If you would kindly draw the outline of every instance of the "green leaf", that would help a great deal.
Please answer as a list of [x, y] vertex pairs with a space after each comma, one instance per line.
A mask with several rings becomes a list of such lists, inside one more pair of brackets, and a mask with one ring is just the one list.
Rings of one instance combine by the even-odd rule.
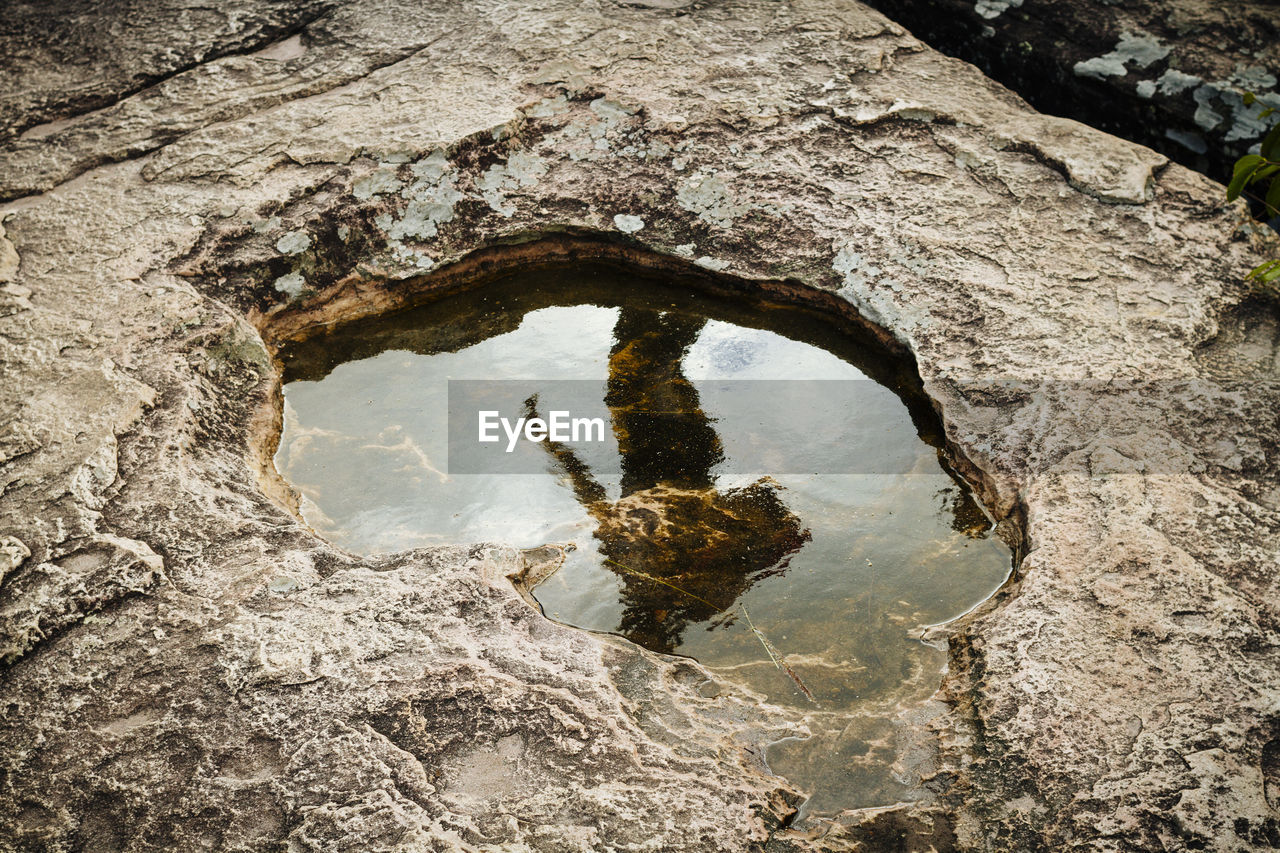
[[1265, 262], [1254, 268], [1246, 277], [1247, 280], [1253, 280], [1257, 281], [1268, 282], [1280, 276], [1280, 260], [1273, 259]]
[[1261, 112], [1258, 117], [1261, 118], [1265, 118], [1269, 117], [1276, 112], [1276, 108], [1272, 107], [1268, 107]]
[[1280, 215], [1280, 180], [1273, 179], [1271, 183], [1265, 198], [1266, 211], [1269, 219]]
[[1238, 198], [1254, 172], [1263, 161], [1263, 157], [1256, 155], [1245, 155], [1236, 162], [1232, 179], [1228, 186], [1227, 193], [1227, 201], [1233, 201]]
[[1246, 106], [1250, 106], [1254, 104], [1257, 99], [1253, 92], [1246, 91], [1243, 95], [1243, 101]]
[[1255, 183], [1265, 180], [1280, 171], [1280, 164], [1272, 164], [1263, 167], [1257, 170], [1250, 179], [1250, 183]]
[[1268, 160], [1274, 160], [1280, 151], [1280, 124], [1277, 124], [1268, 132], [1261, 144], [1261, 155]]
[[1251, 171], [1264, 161], [1264, 157], [1256, 154], [1246, 154], [1238, 159], [1233, 167], [1233, 175], [1247, 169]]

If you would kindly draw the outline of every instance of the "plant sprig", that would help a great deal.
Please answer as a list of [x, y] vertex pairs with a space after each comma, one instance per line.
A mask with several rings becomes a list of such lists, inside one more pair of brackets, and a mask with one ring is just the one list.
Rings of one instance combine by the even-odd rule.
[[[1242, 195], [1247, 195], [1262, 204], [1268, 220], [1280, 216], [1280, 124], [1275, 124], [1263, 139], [1258, 154], [1247, 154], [1238, 159], [1234, 165], [1232, 178], [1227, 187], [1227, 201], [1234, 201]], [[1246, 279], [1267, 285], [1280, 278], [1280, 259], [1273, 259], [1260, 264], [1250, 271]], [[1244, 93], [1245, 105], [1251, 105], [1257, 102], [1256, 96], [1251, 93]], [[1267, 118], [1276, 112], [1275, 108], [1268, 108], [1260, 112], [1259, 118]], [[1259, 186], [1261, 195], [1247, 191], [1251, 186], [1266, 184], [1264, 192]]]

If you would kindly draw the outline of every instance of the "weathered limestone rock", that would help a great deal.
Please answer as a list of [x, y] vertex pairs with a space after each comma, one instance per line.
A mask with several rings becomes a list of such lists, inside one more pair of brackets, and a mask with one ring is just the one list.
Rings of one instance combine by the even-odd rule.
[[[2, 140], [0, 255], [0, 655], [0, 848], [16, 850], [457, 850], [1042, 849], [1261, 850], [1280, 843], [1280, 635], [1277, 345], [1273, 309], [1243, 301], [1240, 277], [1258, 257], [1218, 186], [1136, 145], [1028, 109], [1021, 100], [856, 3], [737, 0], [711, 5], [592, 2], [435, 4], [366, 0], [328, 9], [265, 56], [227, 56], [249, 44], [213, 23], [169, 58], [108, 76], [94, 96], [114, 105], [78, 116], [61, 79], [5, 93], [6, 116], [41, 108], [46, 130]], [[278, 415], [274, 344], [310, 325], [383, 311], [512, 263], [609, 256], [659, 268], [699, 268], [728, 287], [781, 292], [866, 316], [917, 363], [959, 459], [1028, 550], [1018, 580], [957, 628], [944, 692], [895, 722], [909, 745], [899, 766], [920, 783], [917, 803], [847, 813], [833, 825], [785, 830], [798, 794], [763, 768], [761, 745], [800, 728], [729, 684], [714, 696], [700, 667], [546, 622], [505, 578], [539, 569], [507, 546], [478, 544], [363, 559], [321, 541], [287, 511], [288, 490], [268, 472]], [[286, 35], [301, 20], [268, 3], [243, 3], [258, 32]], [[138, 79], [170, 75], [133, 95]]]
[[[1280, 25], [1275, 4], [1266, 0], [1219, 2], [1215, 0], [1143, 0], [1121, 3], [1105, 0], [868, 0], [868, 4], [879, 9], [936, 48], [972, 63], [1029, 100], [1038, 110], [1078, 120], [1156, 149], [1176, 161], [1226, 181], [1234, 161], [1259, 141], [1274, 120], [1261, 117], [1264, 108], [1280, 106]], [[1250, 91], [1261, 99], [1260, 104], [1245, 105], [1243, 94]]]
[[295, 34], [330, 9], [324, 2], [284, 2], [280, 0], [246, 3], [218, 3], [217, 7], [183, 3], [149, 3], [134, 0], [103, 5], [20, 2], [7, 5], [2, 28], [6, 51], [0, 58], [0, 71], [6, 78], [6, 96], [0, 110], [0, 137], [7, 139], [43, 123], [54, 123], [37, 135], [45, 138], [62, 129], [57, 123], [62, 118], [110, 106], [127, 97], [204, 64], [231, 69], [235, 63], [213, 61], [234, 55], [256, 53], [282, 59], [281, 47], [293, 44]]

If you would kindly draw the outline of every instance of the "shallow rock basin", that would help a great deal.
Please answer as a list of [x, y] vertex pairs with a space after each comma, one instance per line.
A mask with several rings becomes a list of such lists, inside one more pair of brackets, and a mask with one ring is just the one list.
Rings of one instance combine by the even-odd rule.
[[[299, 491], [302, 515], [317, 531], [350, 550], [375, 553], [449, 542], [494, 541], [555, 556], [527, 581], [547, 617], [577, 627], [621, 635], [654, 651], [693, 656], [718, 679], [734, 682], [796, 712], [813, 734], [772, 744], [769, 765], [811, 795], [806, 809], [815, 814], [898, 801], [908, 794], [891, 773], [898, 751], [890, 721], [937, 689], [946, 652], [924, 640], [928, 626], [952, 619], [989, 596], [1009, 575], [1012, 555], [963, 481], [945, 463], [932, 413], [902, 368], [853, 329], [809, 310], [778, 305], [749, 305], [647, 279], [623, 268], [582, 266], [526, 272], [392, 316], [348, 326], [286, 347], [285, 422], [276, 466]], [[511, 430], [520, 417], [550, 419], [557, 410], [599, 424], [536, 443]], [[481, 446], [474, 414], [491, 406], [508, 420], [506, 427], [490, 421], [491, 446]]]

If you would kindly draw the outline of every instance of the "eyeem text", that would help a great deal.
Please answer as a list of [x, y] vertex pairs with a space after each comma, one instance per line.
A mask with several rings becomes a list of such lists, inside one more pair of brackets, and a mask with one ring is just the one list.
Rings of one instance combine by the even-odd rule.
[[605, 433], [605, 422], [603, 418], [572, 418], [569, 411], [549, 411], [547, 419], [519, 417], [513, 424], [509, 418], [501, 417], [499, 411], [493, 410], [478, 411], [478, 440], [483, 443], [500, 442], [501, 436], [497, 433], [500, 427], [507, 437], [506, 453], [512, 453], [521, 436], [531, 442], [549, 440], [557, 442], [604, 441]]

